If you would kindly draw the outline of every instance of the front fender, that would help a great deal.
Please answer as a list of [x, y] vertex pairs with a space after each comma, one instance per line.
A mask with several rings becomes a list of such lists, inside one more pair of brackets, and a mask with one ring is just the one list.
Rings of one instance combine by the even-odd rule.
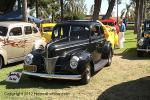
[[113, 55], [113, 51], [111, 43], [108, 41], [104, 44], [104, 45], [102, 49], [102, 57], [103, 59], [107, 59], [110, 52], [112, 52]]
[[77, 68], [79, 73], [82, 75], [84, 72], [86, 68], [86, 64], [91, 63], [92, 60], [91, 55], [89, 52], [85, 51], [82, 52], [75, 55], [73, 55], [79, 57], [78, 66]]

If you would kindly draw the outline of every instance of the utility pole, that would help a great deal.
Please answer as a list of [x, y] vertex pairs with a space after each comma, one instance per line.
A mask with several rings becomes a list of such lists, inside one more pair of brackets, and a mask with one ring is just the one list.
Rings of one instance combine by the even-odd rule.
[[27, 0], [21, 0], [23, 1], [22, 4], [22, 9], [23, 21], [27, 22], [28, 21], [27, 14]]
[[63, 21], [63, 0], [60, 0], [61, 12], [61, 21]]
[[117, 25], [118, 23], [118, 0], [117, 1]]

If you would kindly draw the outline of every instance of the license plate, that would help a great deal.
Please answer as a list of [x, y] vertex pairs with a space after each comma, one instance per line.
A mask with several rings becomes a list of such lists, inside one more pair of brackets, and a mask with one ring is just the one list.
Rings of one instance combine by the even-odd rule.
[[6, 79], [7, 82], [18, 83], [19, 83], [19, 82], [21, 78], [22, 73], [20, 72], [10, 72], [7, 78]]
[[36, 72], [37, 70], [37, 66], [35, 65], [24, 65], [24, 70], [27, 71], [32, 72]]

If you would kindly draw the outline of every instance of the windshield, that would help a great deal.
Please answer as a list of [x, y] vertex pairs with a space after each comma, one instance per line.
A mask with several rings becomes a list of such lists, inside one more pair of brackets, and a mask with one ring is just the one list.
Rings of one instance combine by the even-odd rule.
[[53, 31], [53, 37], [56, 38], [70, 37], [75, 38], [85, 38], [89, 37], [90, 30], [87, 26], [73, 25], [69, 26], [71, 25], [62, 25], [55, 27], [55, 29]]
[[112, 22], [101, 22], [105, 25], [114, 26], [114, 23]]
[[54, 27], [43, 27], [43, 31], [46, 32], [52, 32], [53, 28]]
[[146, 22], [145, 25], [145, 31], [148, 30], [150, 30], [150, 23], [148, 22]]
[[7, 27], [0, 26], [0, 36], [6, 36], [8, 29]]

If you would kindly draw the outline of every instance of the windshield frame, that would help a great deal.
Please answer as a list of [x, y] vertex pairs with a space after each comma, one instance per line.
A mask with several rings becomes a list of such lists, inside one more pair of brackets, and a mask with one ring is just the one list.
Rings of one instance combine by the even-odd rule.
[[[82, 35], [81, 34], [84, 34], [84, 33], [79, 34], [78, 36], [74, 36], [76, 34], [72, 34], [72, 32], [75, 32], [71, 30], [74, 28], [79, 28], [79, 27], [83, 28], [84, 31], [82, 32], [86, 32], [87, 30], [87, 37], [85, 37], [86, 39], [88, 37], [89, 39], [90, 33], [91, 31], [89, 26], [87, 25], [71, 24], [59, 24], [61, 25], [57, 25], [53, 28], [52, 35], [52, 39], [55, 38], [62, 38], [66, 37], [71, 38], [80, 38], [78, 37], [80, 35], [82, 37]], [[55, 31], [59, 31], [62, 30], [59, 28], [65, 27], [66, 28], [65, 33], [67, 32], [67, 34], [65, 34], [61, 35], [61, 32], [58, 32], [57, 36], [58, 34], [58, 37], [57, 37], [53, 34], [55, 34]], [[80, 30], [77, 30], [77, 33], [80, 33]], [[83, 35], [83, 37], [85, 36]]]

